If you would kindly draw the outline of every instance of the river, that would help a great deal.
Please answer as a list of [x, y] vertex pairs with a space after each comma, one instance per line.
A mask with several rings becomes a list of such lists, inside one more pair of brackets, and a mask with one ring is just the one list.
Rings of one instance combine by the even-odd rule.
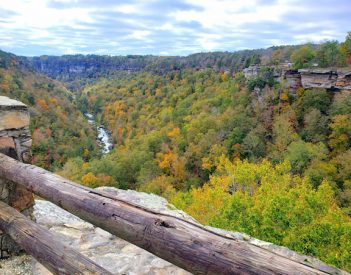
[[102, 153], [105, 154], [109, 153], [112, 150], [113, 146], [112, 142], [111, 141], [111, 136], [104, 126], [103, 125], [97, 126], [96, 123], [94, 115], [90, 113], [86, 113], [84, 114], [87, 119], [89, 124], [96, 126], [97, 132], [98, 133], [97, 137], [98, 143], [101, 147], [102, 149]]

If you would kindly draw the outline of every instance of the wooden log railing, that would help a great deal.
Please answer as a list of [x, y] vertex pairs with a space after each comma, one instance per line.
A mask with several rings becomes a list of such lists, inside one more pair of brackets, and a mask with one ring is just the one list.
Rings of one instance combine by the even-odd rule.
[[176, 265], [195, 274], [336, 274], [341, 272], [336, 269], [327, 267], [316, 268], [304, 262], [299, 262], [250, 243], [215, 233], [195, 223], [171, 216], [153, 211], [131, 203], [114, 196], [82, 186], [35, 166], [19, 162], [5, 155], [0, 154], [0, 176], [22, 185], [35, 194], [52, 202], [66, 210], [91, 223]]
[[43, 228], [26, 217], [11, 207], [0, 201], [0, 228], [5, 232], [23, 248], [30, 254], [35, 256], [37, 260], [47, 267], [52, 272], [55, 274], [108, 274], [112, 274], [75, 250], [63, 244], [49, 231]]

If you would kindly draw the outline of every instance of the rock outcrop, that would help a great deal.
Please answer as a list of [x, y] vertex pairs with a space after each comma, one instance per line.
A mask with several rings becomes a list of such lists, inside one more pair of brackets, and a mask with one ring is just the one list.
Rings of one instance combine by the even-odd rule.
[[290, 93], [295, 94], [296, 90], [301, 87], [302, 87], [301, 77], [300, 73], [296, 70], [285, 70], [287, 71], [283, 72], [281, 77], [285, 83], [286, 87], [288, 87]]
[[2, 153], [9, 154], [13, 157], [19, 160], [26, 162], [30, 162], [30, 155], [31, 137], [29, 127], [30, 118], [28, 109], [26, 105], [18, 101], [7, 98], [9, 97], [0, 96], [0, 149]]
[[[273, 76], [276, 81], [283, 83], [285, 87], [289, 88], [290, 93], [294, 94], [298, 88], [302, 87], [307, 89], [310, 88], [322, 88], [332, 90], [351, 90], [351, 69], [319, 69], [321, 68], [295, 70], [284, 65], [279, 66], [268, 67], [273, 70]], [[251, 66], [243, 70], [244, 76], [248, 79], [253, 78], [259, 76], [259, 72], [262, 67], [256, 66]]]
[[295, 72], [289, 71], [286, 72], [284, 78], [288, 79], [289, 77], [295, 79], [292, 81], [287, 81], [286, 83], [290, 90], [296, 90], [299, 86], [299, 82], [303, 88], [322, 88], [332, 90], [351, 90], [351, 69], [345, 71], [341, 69], [340, 70], [326, 69], [301, 69]]
[[[13, 100], [3, 96], [0, 96], [0, 152], [24, 162], [29, 162], [31, 159], [30, 145], [31, 147], [31, 137], [29, 129], [29, 112], [27, 106], [19, 101]], [[31, 216], [32, 208], [34, 201], [33, 195], [22, 186], [0, 178], [0, 200], [8, 204], [24, 214], [24, 215]], [[18, 253], [21, 249], [6, 235], [0, 231], [0, 258], [6, 257], [10, 253]]]
[[306, 88], [319, 88], [332, 89], [336, 88], [336, 83], [338, 78], [338, 74], [337, 71], [325, 69], [301, 69], [298, 71], [301, 76], [301, 82], [303, 87]]
[[[47, 228], [57, 236], [66, 244], [80, 251], [100, 265], [115, 274], [154, 274], [160, 275], [165, 274], [185, 275], [189, 273], [155, 256], [150, 253], [127, 242], [78, 218], [47, 201], [37, 200], [36, 202], [34, 214], [38, 223]], [[172, 215], [196, 222], [193, 218], [168, 203], [165, 199], [158, 196], [129, 190], [121, 190], [109, 187], [103, 187], [99, 189], [112, 195], [117, 194], [120, 198], [124, 198], [131, 202], [151, 209], [159, 212]], [[337, 269], [328, 266], [316, 259], [306, 256], [301, 255], [286, 248], [252, 238], [246, 234], [227, 231], [210, 227], [206, 227], [220, 234], [246, 241], [274, 252], [315, 267], [334, 274], [343, 274], [343, 272]], [[0, 274], [7, 275], [25, 274], [44, 275], [52, 274], [28, 255], [23, 255], [6, 260], [0, 261], [0, 265], [7, 269], [0, 269]]]
[[337, 78], [335, 87], [339, 89], [347, 90], [351, 90], [351, 72], [347, 72], [345, 73], [339, 73], [338, 78]]
[[243, 72], [246, 79], [254, 78], [254, 77], [258, 76], [258, 75], [260, 68], [258, 65], [253, 65], [251, 66], [250, 66], [244, 69]]

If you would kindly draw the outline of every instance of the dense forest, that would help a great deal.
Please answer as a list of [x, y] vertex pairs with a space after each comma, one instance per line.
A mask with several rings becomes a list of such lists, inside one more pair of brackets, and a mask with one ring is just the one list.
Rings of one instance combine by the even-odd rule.
[[14, 55], [0, 51], [0, 95], [4, 95], [21, 101], [29, 106], [31, 118], [31, 129], [33, 142], [32, 149], [34, 156], [33, 163], [50, 170], [60, 167], [71, 157], [82, 156], [87, 155], [98, 156], [99, 149], [95, 141], [96, 136], [95, 131], [88, 123], [74, 103], [74, 94], [68, 90], [59, 82], [37, 73], [30, 68], [30, 65]]
[[79, 90], [84, 86], [92, 83], [100, 77], [119, 78], [133, 72], [146, 71], [161, 75], [170, 71], [176, 71], [189, 68], [197, 70], [207, 68], [212, 68], [216, 70], [228, 70], [234, 68], [239, 71], [250, 65], [260, 63], [260, 57], [264, 53], [269, 55], [273, 49], [265, 50], [249, 50], [233, 53], [223, 52], [203, 53], [195, 54], [184, 57], [174, 56], [140, 56], [136, 55], [124, 56], [75, 55], [55, 56], [44, 56], [28, 58], [22, 58], [38, 71], [65, 83], [69, 89]]
[[[13, 56], [2, 53], [0, 61], [0, 93], [23, 101], [31, 107], [35, 163], [54, 170], [60, 174], [84, 185], [94, 187], [107, 185], [125, 189], [134, 189], [160, 195], [204, 224], [235, 231], [245, 232], [254, 237], [288, 247], [296, 251], [316, 257], [333, 265], [351, 272], [351, 91], [335, 91], [318, 88], [306, 89], [300, 88], [294, 93], [273, 78], [271, 68], [283, 63], [291, 63], [292, 68], [327, 67], [351, 67], [351, 32], [343, 42], [329, 41], [317, 45], [283, 46], [262, 50], [231, 53], [204, 53], [183, 57], [119, 57], [79, 56], [20, 58], [24, 65], [19, 66]], [[110, 130], [115, 149], [102, 157], [96, 147], [94, 130], [87, 123], [82, 114], [87, 112], [95, 114], [98, 123], [103, 123]], [[241, 71], [252, 64], [261, 64], [262, 70], [256, 78], [246, 79]], [[61, 81], [68, 87], [73, 87], [75, 92], [70, 92], [60, 83], [38, 75], [30, 67]]]

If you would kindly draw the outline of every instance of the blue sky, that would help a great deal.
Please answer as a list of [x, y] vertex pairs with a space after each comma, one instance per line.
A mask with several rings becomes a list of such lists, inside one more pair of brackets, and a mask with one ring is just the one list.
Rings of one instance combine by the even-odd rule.
[[230, 51], [268, 47], [274, 45], [298, 44], [306, 42], [318, 42], [329, 39], [343, 41], [347, 32], [351, 30], [351, 0], [345, 0], [242, 0], [145, 0], [131, 1], [95, 0], [0, 0], [0, 49], [20, 55], [30, 56], [47, 54], [56, 55], [81, 53], [90, 54], [124, 55], [129, 54], [186, 55], [197, 52], [218, 51]]

